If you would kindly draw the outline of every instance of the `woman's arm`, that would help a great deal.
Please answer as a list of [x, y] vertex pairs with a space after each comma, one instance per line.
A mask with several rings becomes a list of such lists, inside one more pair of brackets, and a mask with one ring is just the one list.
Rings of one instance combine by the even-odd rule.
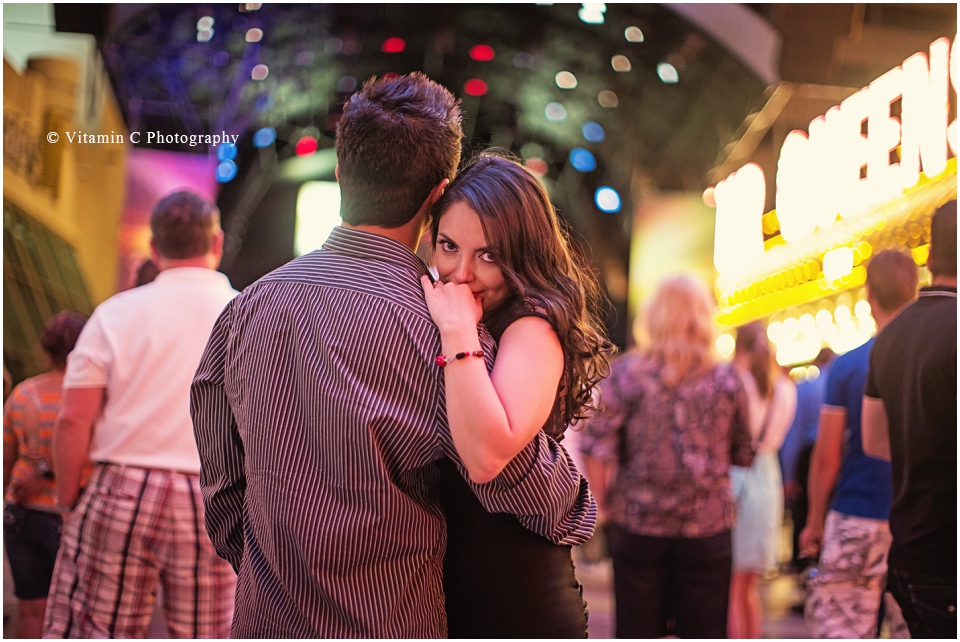
[[[501, 337], [493, 372], [488, 374], [483, 360], [471, 357], [453, 361], [445, 367], [445, 390], [448, 422], [455, 447], [474, 482], [485, 483], [491, 480], [531, 441], [547, 420], [556, 400], [557, 390], [563, 371], [563, 354], [558, 337], [549, 323], [538, 317], [524, 317], [511, 324]], [[447, 356], [480, 349], [476, 328], [479, 311], [468, 286], [449, 283], [433, 287], [425, 278], [424, 289], [429, 309], [440, 331], [443, 354]]]

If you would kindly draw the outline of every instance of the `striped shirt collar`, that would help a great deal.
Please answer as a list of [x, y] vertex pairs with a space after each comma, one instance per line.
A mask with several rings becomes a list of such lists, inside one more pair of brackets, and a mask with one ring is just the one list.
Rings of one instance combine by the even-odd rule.
[[407, 247], [397, 241], [379, 234], [338, 226], [333, 229], [322, 247], [326, 250], [353, 257], [383, 261], [396, 264], [414, 271], [418, 277], [428, 273], [427, 267], [421, 259]]

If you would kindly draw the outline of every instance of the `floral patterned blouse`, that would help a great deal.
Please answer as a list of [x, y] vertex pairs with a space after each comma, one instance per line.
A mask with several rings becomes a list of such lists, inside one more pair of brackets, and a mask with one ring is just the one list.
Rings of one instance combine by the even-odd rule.
[[633, 533], [646, 536], [699, 538], [715, 535], [731, 528], [735, 521], [735, 504], [731, 494], [728, 470], [730, 465], [749, 466], [753, 458], [753, 448], [749, 431], [747, 399], [741, 380], [729, 366], [720, 365], [698, 376], [689, 377], [673, 388], [667, 387], [662, 378], [663, 363], [638, 353], [628, 353], [613, 362], [611, 376], [600, 384], [601, 411], [585, 425], [581, 439], [581, 452], [616, 467], [616, 477], [607, 496], [609, 520]]

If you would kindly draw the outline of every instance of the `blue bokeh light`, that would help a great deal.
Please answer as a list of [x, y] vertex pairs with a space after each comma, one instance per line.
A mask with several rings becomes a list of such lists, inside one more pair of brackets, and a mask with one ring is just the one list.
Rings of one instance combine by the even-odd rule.
[[605, 134], [603, 127], [598, 123], [590, 121], [583, 125], [582, 130], [583, 135], [586, 140], [592, 142], [600, 142], [604, 140]]
[[237, 165], [231, 160], [225, 160], [219, 164], [216, 171], [216, 178], [218, 182], [223, 183], [229, 182], [235, 178], [237, 174]]
[[570, 152], [569, 159], [571, 164], [577, 171], [584, 172], [590, 172], [597, 168], [597, 163], [593, 154], [588, 150], [581, 148], [575, 148]]
[[256, 132], [253, 137], [253, 143], [256, 148], [264, 148], [273, 144], [276, 138], [276, 129], [269, 127], [265, 127]]
[[217, 146], [217, 158], [221, 161], [232, 161], [237, 155], [237, 149], [235, 144], [230, 142], [224, 142]]
[[600, 210], [607, 213], [615, 213], [620, 211], [622, 206], [621, 198], [617, 191], [610, 187], [604, 186], [597, 189], [595, 196], [595, 203]]

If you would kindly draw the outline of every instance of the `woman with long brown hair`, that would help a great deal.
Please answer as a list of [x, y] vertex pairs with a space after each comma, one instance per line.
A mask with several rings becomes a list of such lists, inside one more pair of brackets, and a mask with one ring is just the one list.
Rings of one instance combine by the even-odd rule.
[[[424, 289], [429, 310], [440, 331], [444, 355], [437, 362], [444, 367], [447, 416], [455, 447], [469, 469], [485, 471], [471, 480], [479, 484], [490, 480], [542, 430], [559, 442], [567, 426], [586, 416], [593, 409], [592, 389], [607, 372], [612, 346], [604, 335], [598, 316], [600, 296], [596, 280], [575, 250], [541, 183], [517, 162], [487, 152], [463, 170], [436, 205], [431, 233], [438, 279], [433, 285], [424, 276]], [[522, 527], [515, 516], [487, 513], [451, 462], [441, 463], [441, 499], [448, 526], [444, 579], [449, 636], [483, 638], [586, 637], [586, 616], [569, 546], [555, 545]], [[498, 344], [494, 366], [489, 374], [482, 358], [476, 323], [482, 321]]]
[[662, 282], [647, 307], [638, 349], [614, 361], [611, 376], [600, 385], [602, 411], [586, 425], [580, 445], [602, 518], [607, 524], [613, 566], [617, 638], [655, 638], [670, 635], [697, 638], [722, 638], [726, 635], [731, 566], [731, 529], [736, 517], [729, 479], [729, 464], [749, 465], [753, 455], [747, 421], [746, 397], [740, 380], [729, 366], [718, 364], [714, 356], [713, 303], [705, 287], [695, 279], [678, 275]]
[[737, 503], [738, 520], [733, 530], [733, 574], [731, 584], [729, 616], [729, 635], [734, 638], [760, 638], [762, 633], [762, 608], [757, 581], [767, 569], [775, 567], [783, 508], [782, 478], [777, 454], [796, 411], [796, 388], [790, 379], [781, 373], [763, 325], [757, 321], [738, 328], [733, 364], [741, 378], [749, 401], [751, 434], [756, 446], [756, 455], [750, 467], [733, 466], [731, 470], [732, 489]]

